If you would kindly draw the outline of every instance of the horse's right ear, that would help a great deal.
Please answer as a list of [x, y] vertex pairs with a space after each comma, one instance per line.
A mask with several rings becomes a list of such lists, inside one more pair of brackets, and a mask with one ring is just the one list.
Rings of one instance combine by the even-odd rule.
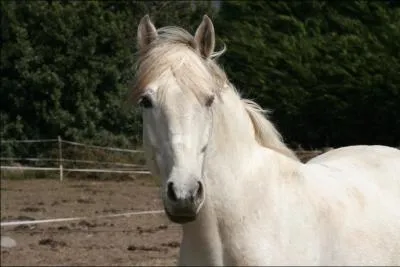
[[147, 47], [152, 41], [156, 39], [157, 35], [157, 31], [155, 27], [151, 21], [149, 15], [145, 15], [140, 21], [138, 28], [137, 35], [137, 46], [139, 50], [141, 50]]
[[215, 33], [213, 24], [210, 18], [206, 15], [204, 15], [201, 23], [198, 27], [195, 33], [194, 39], [197, 45], [197, 47], [201, 55], [205, 58], [209, 58], [214, 51], [215, 43]]

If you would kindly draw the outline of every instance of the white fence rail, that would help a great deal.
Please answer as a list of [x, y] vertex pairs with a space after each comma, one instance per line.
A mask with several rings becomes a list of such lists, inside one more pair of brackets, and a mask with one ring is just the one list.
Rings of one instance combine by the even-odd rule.
[[[107, 161], [103, 161], [84, 160], [63, 158], [63, 143], [71, 145], [94, 149], [127, 153], [144, 153], [140, 150], [135, 150], [89, 145], [81, 143], [64, 140], [59, 137], [56, 139], [22, 140], [1, 140], [1, 144], [10, 143], [39, 143], [58, 142], [58, 158], [48, 158], [28, 157], [24, 158], [18, 157], [0, 157], [1, 164], [0, 168], [7, 170], [26, 170], [59, 171], [60, 182], [63, 181], [64, 176], [64, 172], [81, 172], [104, 173], [120, 173], [143, 174], [151, 174], [143, 165]], [[4, 161], [24, 161], [37, 162], [41, 161], [46, 162], [58, 162], [58, 167], [46, 167], [24, 166], [8, 166], [3, 164]], [[68, 162], [73, 163], [80, 163], [102, 165], [111, 165], [122, 167], [126, 167], [124, 168], [72, 168], [65, 168], [63, 164]]]

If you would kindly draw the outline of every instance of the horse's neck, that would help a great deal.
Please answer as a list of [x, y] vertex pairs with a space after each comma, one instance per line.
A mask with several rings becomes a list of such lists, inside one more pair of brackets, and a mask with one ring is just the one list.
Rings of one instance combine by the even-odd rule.
[[[254, 134], [252, 123], [238, 97], [231, 92], [222, 92], [220, 101], [213, 108], [213, 125], [208, 146], [204, 165], [205, 179], [205, 186], [206, 199], [203, 207], [200, 211], [197, 221], [183, 226], [184, 233], [183, 238], [182, 255], [193, 258], [208, 258], [207, 262], [200, 262], [199, 265], [222, 265], [221, 258], [223, 254], [222, 241], [220, 228], [222, 215], [221, 210], [226, 205], [231, 205], [236, 202], [232, 200], [232, 196], [239, 197], [235, 191], [239, 187], [237, 183], [241, 183], [247, 177], [241, 177], [246, 166], [251, 166], [245, 162], [249, 157], [253, 157], [252, 153], [257, 145]], [[193, 255], [185, 251], [199, 251], [202, 255]]]
[[263, 147], [257, 143], [252, 122], [239, 97], [232, 92], [227, 92], [222, 97], [221, 103], [216, 104], [213, 116], [213, 127], [207, 150], [204, 168], [206, 179], [206, 202], [199, 215], [198, 220], [190, 224], [184, 226], [184, 238], [190, 240], [195, 239], [200, 247], [207, 247], [210, 253], [222, 253], [222, 243], [230, 242], [230, 237], [238, 233], [226, 232], [230, 229], [240, 229], [237, 223], [246, 223], [243, 219], [243, 214], [250, 214], [249, 220], [256, 218], [260, 207], [267, 209], [272, 202], [270, 200], [275, 197], [272, 192], [288, 163], [294, 165], [299, 163], [273, 150]]
[[258, 146], [255, 136], [254, 130], [251, 119], [239, 97], [233, 90], [227, 89], [226, 91], [222, 92], [220, 102], [215, 104], [213, 112], [213, 122], [212, 133], [209, 141], [210, 151], [207, 152], [207, 155], [210, 160], [227, 160], [235, 165], [235, 160], [242, 160], [247, 154], [252, 152], [256, 146]]
[[[231, 90], [222, 93], [219, 101], [213, 108], [213, 124], [204, 165], [204, 169], [206, 178], [206, 202], [197, 221], [184, 227], [186, 233], [195, 236], [198, 241], [198, 235], [204, 234], [205, 240], [209, 237], [217, 238], [218, 234], [216, 226], [219, 215], [219, 211], [226, 203], [234, 203], [231, 198], [240, 196], [234, 191], [240, 188], [240, 183], [246, 183], [246, 179], [251, 179], [251, 177], [243, 177], [254, 162], [248, 162], [246, 161], [256, 157], [255, 154], [260, 148], [256, 140], [252, 123], [239, 97]], [[199, 227], [209, 232], [199, 231]], [[215, 233], [210, 234], [210, 231]]]
[[[253, 160], [260, 162], [265, 161], [262, 164], [264, 168], [266, 163], [273, 165], [272, 161], [286, 161], [290, 162], [294, 161], [274, 149], [265, 147], [259, 143], [256, 137], [254, 125], [252, 120], [245, 106], [240, 97], [234, 90], [230, 89], [223, 92], [219, 103], [216, 103], [213, 111], [213, 123], [211, 136], [208, 144], [205, 168], [206, 172], [221, 172], [226, 173], [232, 171], [235, 175], [233, 176], [239, 176], [248, 172], [251, 167], [253, 172], [258, 163]], [[248, 178], [238, 177], [240, 181], [246, 183]], [[273, 141], [270, 147], [275, 147]], [[267, 173], [263, 168], [262, 172]]]

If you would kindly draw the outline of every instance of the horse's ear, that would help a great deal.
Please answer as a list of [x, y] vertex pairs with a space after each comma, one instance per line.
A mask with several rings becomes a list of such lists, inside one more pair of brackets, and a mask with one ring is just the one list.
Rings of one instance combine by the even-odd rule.
[[209, 58], [214, 51], [215, 45], [215, 33], [213, 24], [210, 18], [206, 15], [204, 15], [201, 23], [197, 29], [194, 38], [197, 45], [197, 47], [201, 55], [206, 58]]
[[152, 41], [156, 39], [157, 35], [157, 31], [155, 27], [151, 21], [149, 15], [145, 15], [140, 21], [138, 28], [137, 35], [137, 46], [139, 50], [141, 50], [147, 47]]

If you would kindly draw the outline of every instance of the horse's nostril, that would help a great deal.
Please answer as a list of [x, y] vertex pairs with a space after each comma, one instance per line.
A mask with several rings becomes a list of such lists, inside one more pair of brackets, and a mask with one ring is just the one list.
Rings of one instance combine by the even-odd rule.
[[167, 186], [167, 195], [170, 200], [174, 202], [178, 201], [177, 200], [177, 197], [175, 192], [173, 182], [169, 182]]
[[198, 188], [196, 193], [196, 197], [200, 197], [203, 193], [203, 186], [201, 182], [199, 180], [198, 183]]

